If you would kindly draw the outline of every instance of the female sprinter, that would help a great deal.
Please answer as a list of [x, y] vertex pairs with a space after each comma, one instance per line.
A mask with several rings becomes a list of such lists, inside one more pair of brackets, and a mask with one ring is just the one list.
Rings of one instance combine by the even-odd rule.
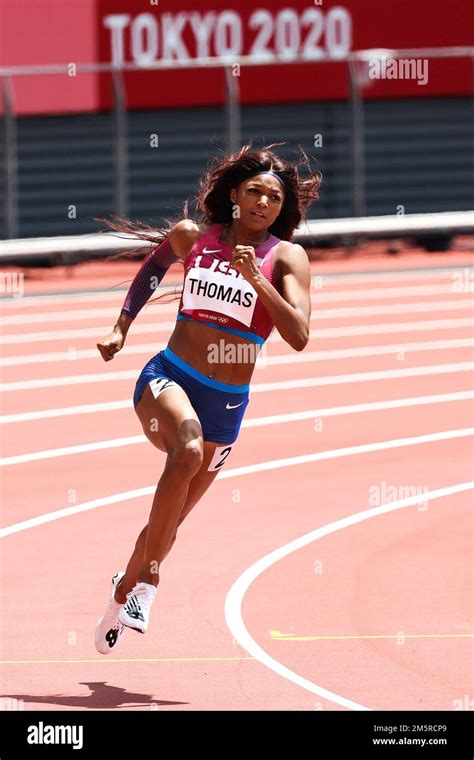
[[[108, 362], [123, 346], [131, 323], [174, 261], [184, 262], [184, 282], [176, 325], [166, 348], [148, 361], [137, 380], [133, 402], [147, 439], [168, 456], [157, 487], [147, 525], [141, 531], [125, 571], [117, 573], [112, 579], [111, 596], [104, 616], [96, 623], [95, 648], [104, 655], [113, 651], [127, 626], [144, 634], [149, 626], [150, 609], [156, 596], [161, 564], [174, 544], [178, 527], [214, 481], [235, 443], [249, 399], [249, 386], [258, 352], [274, 328], [296, 352], [304, 349], [309, 340], [310, 300], [310, 267], [304, 248], [289, 241], [311, 202], [317, 198], [321, 175], [309, 169], [307, 156], [303, 159], [308, 174], [303, 180], [296, 165], [280, 159], [268, 147], [255, 151], [248, 144], [239, 153], [220, 159], [201, 180], [198, 202], [202, 213], [200, 225], [184, 218], [172, 227], [163, 241], [148, 254], [131, 285], [114, 330], [98, 346], [103, 359]], [[234, 359], [229, 364], [229, 350]]]

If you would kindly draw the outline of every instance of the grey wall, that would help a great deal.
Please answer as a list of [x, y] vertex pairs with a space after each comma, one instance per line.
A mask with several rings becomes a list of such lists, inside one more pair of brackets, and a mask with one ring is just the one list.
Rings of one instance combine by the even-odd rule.
[[[474, 123], [472, 101], [466, 98], [447, 98], [365, 102], [366, 186], [367, 214], [394, 214], [402, 204], [406, 213], [463, 210], [473, 207], [473, 145]], [[114, 120], [110, 113], [51, 117], [32, 117], [17, 119], [17, 134], [19, 177], [18, 197], [19, 207], [17, 237], [85, 233], [99, 228], [93, 217], [115, 212], [114, 143]], [[179, 214], [184, 198], [192, 199], [202, 170], [209, 158], [225, 148], [225, 113], [221, 108], [135, 112], [128, 114], [129, 174], [129, 216], [160, 225], [165, 217]], [[291, 157], [299, 144], [318, 159], [315, 165], [323, 171], [324, 181], [320, 202], [311, 208], [310, 218], [351, 216], [350, 115], [348, 103], [336, 102], [243, 107], [242, 112], [242, 141], [254, 138], [254, 145], [286, 140], [289, 146], [278, 150], [282, 156]], [[0, 195], [0, 229], [4, 238], [3, 189]], [[314, 148], [314, 134], [322, 134], [323, 147]], [[150, 147], [150, 137], [158, 134], [159, 147]], [[68, 218], [69, 206], [76, 206], [76, 218]]]

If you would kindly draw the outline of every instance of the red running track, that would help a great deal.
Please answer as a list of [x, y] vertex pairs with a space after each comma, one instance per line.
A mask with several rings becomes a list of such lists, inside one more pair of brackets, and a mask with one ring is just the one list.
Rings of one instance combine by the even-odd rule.
[[[312, 331], [306, 351], [297, 354], [277, 336], [269, 341], [264, 363], [255, 371], [250, 404], [240, 436], [226, 467], [180, 530], [178, 541], [162, 569], [162, 580], [147, 636], [128, 631], [114, 656], [98, 656], [93, 641], [95, 622], [104, 610], [110, 576], [125, 564], [139, 529], [145, 524], [165, 457], [144, 441], [130, 401], [140, 367], [168, 340], [177, 304], [146, 307], [135, 321], [123, 352], [105, 365], [94, 344], [109, 331], [123, 299], [124, 292], [73, 293], [71, 286], [102, 289], [127, 278], [117, 271], [83, 283], [82, 278], [27, 283], [26, 294], [63, 290], [56, 296], [14, 298], [0, 303], [2, 330], [2, 561], [1, 698], [5, 706], [18, 699], [27, 710], [338, 710], [368, 708], [380, 710], [452, 710], [472, 691], [472, 572], [468, 557], [472, 539], [472, 281], [467, 254], [436, 258], [440, 268], [417, 272], [405, 258], [395, 273], [393, 260], [378, 261], [371, 274], [333, 276], [334, 264], [314, 265]], [[339, 262], [339, 275], [355, 265]]]

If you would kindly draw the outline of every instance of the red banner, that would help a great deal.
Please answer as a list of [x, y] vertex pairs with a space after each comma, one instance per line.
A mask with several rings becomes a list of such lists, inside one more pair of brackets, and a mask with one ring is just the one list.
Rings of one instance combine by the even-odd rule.
[[[198, 57], [234, 58], [243, 55], [254, 55], [269, 61], [285, 61], [271, 66], [234, 66], [231, 71], [239, 84], [241, 103], [295, 102], [347, 98], [347, 65], [341, 61], [350, 51], [371, 48], [390, 49], [470, 45], [473, 14], [465, 0], [451, 0], [449, 6], [428, 0], [385, 2], [371, 0], [293, 0], [290, 8], [286, 0], [269, 0], [259, 5], [253, 0], [229, 0], [225, 5], [215, 0], [195, 0], [81, 0], [0, 0], [0, 65], [63, 63], [71, 65], [66, 75], [14, 77], [17, 113], [83, 111], [109, 108], [112, 102], [111, 75], [86, 75], [75, 72], [74, 64], [93, 61], [134, 63], [141, 66], [164, 61], [189, 62]], [[369, 61], [364, 72], [366, 84], [364, 94], [367, 98], [469, 94], [471, 83], [470, 59], [410, 59], [399, 63], [388, 54], [384, 59]], [[128, 108], [149, 108], [222, 104], [224, 97], [223, 69], [186, 69], [177, 71], [127, 72], [124, 76]], [[298, 56], [306, 63], [290, 63]]]
[[[0, 67], [33, 65], [66, 64], [82, 61], [89, 62], [98, 60], [97, 35], [97, 0], [80, 0], [76, 2], [61, 0], [0, 0]], [[12, 78], [16, 114], [53, 113], [65, 113], [75, 111], [94, 111], [99, 105], [97, 75], [74, 75], [74, 68], [69, 68], [70, 75], [40, 75], [16, 76]], [[0, 94], [0, 108], [4, 104]]]

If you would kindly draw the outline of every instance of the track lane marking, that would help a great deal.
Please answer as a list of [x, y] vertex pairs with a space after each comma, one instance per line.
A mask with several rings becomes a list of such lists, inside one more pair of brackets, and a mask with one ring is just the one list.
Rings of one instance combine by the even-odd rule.
[[[341, 306], [330, 309], [322, 309], [316, 308], [311, 315], [311, 321], [333, 319], [345, 319], [349, 317], [378, 316], [397, 314], [421, 314], [425, 312], [456, 311], [472, 309], [473, 303], [473, 298], [459, 298], [459, 293], [454, 293], [451, 301], [408, 301], [398, 304], [383, 304], [367, 306]], [[86, 311], [82, 310], [73, 312], [66, 312], [70, 317], [64, 318], [61, 312], [51, 312], [43, 321], [48, 322], [75, 322], [81, 320], [85, 321], [97, 318], [112, 319], [117, 316], [117, 309], [90, 309]], [[0, 325], [6, 326], [11, 325], [34, 324], [42, 323], [40, 317], [35, 314], [24, 314], [11, 317], [0, 317]], [[318, 301], [315, 295], [312, 299], [312, 305], [317, 307]], [[177, 314], [178, 300], [176, 306], [172, 313]]]
[[[455, 329], [465, 327], [472, 328], [473, 322], [472, 317], [448, 319], [374, 324], [373, 323], [350, 326], [310, 329], [310, 338], [323, 338], [344, 337], [358, 335], [369, 335], [419, 331], [434, 331]], [[74, 339], [83, 340], [91, 338], [95, 342], [104, 335], [104, 329], [110, 331], [107, 327], [101, 326], [72, 330], [24, 333], [0, 337], [0, 345], [31, 343], [37, 342], [42, 343], [57, 340], [69, 340]], [[176, 321], [164, 323], [144, 323], [140, 321], [132, 326], [135, 335], [151, 334], [156, 335], [162, 332], [168, 333], [174, 329]], [[279, 333], [275, 332], [268, 339], [268, 343], [284, 342]]]
[[[355, 635], [333, 635], [305, 636], [283, 633], [277, 630], [270, 630], [268, 632], [272, 641], [322, 641], [327, 640], [331, 641], [338, 640], [358, 640], [385, 639], [389, 640], [394, 639], [396, 640], [400, 638], [400, 633], [396, 634], [377, 634]], [[449, 633], [445, 634], [441, 633], [431, 634], [409, 634], [403, 633], [403, 638], [415, 639], [436, 638], [474, 638], [474, 633]]]
[[327, 524], [300, 537], [270, 552], [249, 567], [239, 576], [230, 589], [225, 599], [225, 614], [226, 622], [233, 637], [246, 651], [271, 670], [304, 689], [323, 698], [352, 710], [368, 710], [372, 709], [326, 689], [301, 676], [272, 657], [251, 637], [243, 620], [242, 605], [245, 594], [254, 581], [269, 568], [292, 553], [330, 534], [372, 518], [403, 508], [415, 505], [426, 500], [432, 501], [436, 499], [474, 489], [474, 481], [438, 489], [396, 501], [377, 507], [359, 512]]
[[[474, 271], [470, 261], [456, 266], [442, 266], [425, 268], [359, 272], [341, 273], [326, 273], [322, 275], [313, 274], [311, 278], [313, 282], [326, 282], [331, 286], [336, 286], [347, 283], [354, 284], [377, 282], [386, 282], [393, 283], [397, 286], [402, 282], [406, 282], [434, 280], [446, 281], [454, 283], [461, 273]], [[129, 288], [118, 289], [118, 285], [103, 289], [93, 290], [87, 289], [34, 294], [26, 294], [21, 298], [4, 296], [0, 297], [0, 306], [14, 307], [19, 308], [37, 305], [77, 302], [89, 302], [97, 300], [117, 299], [123, 302]], [[176, 286], [183, 284], [181, 280], [174, 285], [164, 285], [159, 288], [159, 294], [174, 294]]]
[[[474, 391], [467, 391], [435, 396], [417, 397], [379, 402], [373, 402], [329, 408], [316, 409], [278, 415], [272, 415], [244, 420], [241, 428], [252, 428], [292, 422], [297, 422], [320, 417], [320, 418], [385, 410], [414, 407], [439, 403], [446, 403], [474, 399]], [[0, 467], [8, 466], [36, 461], [86, 453], [93, 451], [104, 450], [132, 445], [144, 444], [148, 440], [144, 434], [134, 436], [124, 437], [71, 446], [45, 450], [0, 458]]]
[[[401, 288], [374, 288], [367, 290], [326, 291], [322, 286], [318, 288], [313, 286], [310, 292], [312, 303], [316, 306], [321, 303], [339, 303], [368, 300], [404, 299], [435, 296], [440, 295], [458, 297], [463, 294], [468, 295], [469, 290], [457, 290], [453, 282], [451, 286], [447, 284], [434, 286], [430, 285], [408, 286]], [[70, 305], [74, 308], [54, 311], [40, 311], [29, 314], [9, 314], [0, 316], [0, 326], [23, 325], [50, 322], [57, 322], [86, 320], [98, 318], [115, 318], [121, 303], [119, 299], [116, 306], [102, 306], [98, 308], [74, 309], [75, 303]], [[165, 314], [169, 315], [176, 312], [177, 301], [159, 303], [160, 315]], [[151, 298], [148, 303], [154, 305]]]
[[[286, 458], [276, 459], [219, 472], [215, 479], [224, 479], [318, 461], [325, 461], [338, 458], [434, 442], [470, 437], [474, 434], [474, 428], [467, 428], [383, 441]], [[150, 486], [118, 493], [37, 516], [24, 521], [0, 528], [0, 539], [19, 532], [77, 514], [105, 506], [154, 494], [156, 490], [156, 484]]]
[[[336, 416], [340, 414], [382, 410], [435, 403], [441, 403], [454, 401], [469, 400], [474, 396], [474, 391], [468, 390], [442, 394], [437, 394], [361, 403], [357, 404], [323, 408], [302, 412], [288, 413], [284, 415], [275, 415], [268, 417], [244, 419], [241, 427], [251, 427], [258, 424], [253, 420], [277, 419], [281, 421], [292, 421], [296, 419], [306, 419], [295, 415], [322, 416]], [[112, 411], [127, 409], [133, 409], [133, 403], [130, 398], [125, 400], [92, 404], [88, 404], [13, 414], [0, 416], [0, 424], [20, 423], [50, 418], [72, 416], [83, 414]]]
[[[457, 348], [469, 348], [474, 346], [474, 338], [461, 338], [459, 339], [410, 342], [375, 346], [361, 346], [321, 350], [314, 352], [288, 353], [269, 356], [265, 355], [264, 361], [257, 359], [256, 368], [264, 366], [272, 366], [284, 364], [303, 363], [345, 358], [352, 358], [398, 354], [402, 348], [405, 354], [423, 351], [450, 350]], [[33, 364], [41, 364], [53, 362], [75, 362], [98, 357], [97, 349], [76, 349], [72, 346], [72, 350], [56, 352], [4, 357], [0, 359], [0, 367], [21, 366]], [[128, 355], [156, 354], [159, 347], [155, 344], [139, 344], [126, 347]], [[137, 373], [141, 368], [137, 368]]]
[[[474, 368], [474, 362], [459, 362], [455, 363], [422, 365], [403, 369], [385, 370], [377, 370], [359, 373], [352, 373], [337, 375], [279, 381], [267, 383], [257, 383], [251, 385], [251, 395], [254, 393], [281, 390], [287, 391], [290, 386], [294, 388], [313, 387], [358, 382], [423, 376], [464, 372], [471, 372]], [[48, 388], [106, 382], [136, 379], [139, 372], [135, 369], [107, 373], [103, 371], [99, 373], [53, 377], [20, 381], [9, 382], [0, 384], [0, 393], [34, 390], [41, 388]]]

